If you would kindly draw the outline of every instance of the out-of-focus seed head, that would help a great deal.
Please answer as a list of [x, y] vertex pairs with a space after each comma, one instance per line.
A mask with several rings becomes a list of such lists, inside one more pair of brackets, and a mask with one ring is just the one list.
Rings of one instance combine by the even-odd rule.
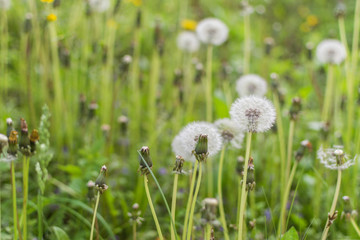
[[228, 27], [220, 20], [215, 18], [206, 18], [199, 22], [197, 26], [196, 31], [197, 35], [201, 42], [205, 43], [206, 44], [216, 45], [217, 46], [222, 44], [227, 40], [229, 31]]
[[259, 75], [253, 74], [246, 74], [248, 75], [244, 75], [237, 80], [236, 85], [236, 89], [240, 97], [244, 97], [254, 95], [252, 96], [262, 97], [266, 94], [267, 90], [267, 84], [265, 80], [261, 77]]
[[184, 31], [179, 34], [177, 38], [177, 45], [180, 50], [191, 53], [198, 51], [200, 47], [200, 42], [197, 37], [195, 33], [188, 31]]
[[338, 65], [342, 63], [345, 59], [347, 56], [346, 50], [343, 44], [339, 41], [335, 39], [326, 39], [321, 42], [318, 45], [316, 49], [316, 55], [319, 62], [323, 64], [333, 64]]
[[339, 0], [338, 1], [338, 2], [335, 8], [335, 15], [337, 18], [341, 18], [345, 17], [346, 11], [346, 6], [344, 2], [345, 1]]
[[217, 218], [218, 200], [215, 198], [205, 198], [202, 202], [203, 207], [202, 208], [202, 213], [201, 222], [203, 225], [208, 224], [215, 226], [219, 225], [219, 222], [216, 220]]
[[352, 160], [347, 154], [346, 155], [342, 149], [342, 146], [335, 146], [332, 148], [323, 149], [322, 145], [317, 152], [317, 157], [320, 161], [320, 163], [324, 164], [325, 167], [330, 169], [337, 170], [344, 170], [355, 164], [355, 163], [357, 156], [355, 156]]
[[265, 53], [266, 55], [270, 55], [271, 53], [272, 47], [273, 49], [274, 43], [275, 43], [273, 38], [271, 37], [266, 37], [264, 40], [265, 49]]
[[7, 134], [6, 134], [8, 138], [9, 138], [11, 131], [15, 130], [13, 126], [13, 122], [11, 118], [7, 118], [6, 120], [7, 126]]
[[252, 14], [254, 12], [254, 8], [247, 2], [249, 1], [241, 1], [240, 6], [240, 11], [242, 12], [240, 12], [242, 16], [246, 16]]
[[0, 155], [2, 154], [4, 149], [8, 146], [8, 137], [6, 135], [0, 134]]
[[110, 0], [88, 0], [88, 3], [91, 11], [94, 12], [102, 13], [106, 11], [110, 8], [111, 3]]
[[[148, 175], [150, 173], [146, 165], [147, 164], [149, 168], [152, 168], [153, 165], [152, 160], [150, 156], [150, 151], [149, 147], [145, 146], [143, 146], [140, 150], [140, 154], [141, 156], [139, 158], [139, 171], [140, 171], [142, 175]], [[145, 160], [146, 164], [144, 162]]]
[[233, 148], [240, 149], [242, 145], [244, 137], [244, 133], [241, 128], [239, 128], [237, 124], [232, 120], [228, 118], [224, 118], [218, 120], [214, 122], [214, 124], [218, 129], [221, 135], [223, 140], [223, 144], [227, 144], [230, 143], [230, 144]]
[[105, 178], [107, 174], [107, 168], [104, 164], [101, 168], [100, 173], [97, 178], [95, 182], [95, 186], [96, 190], [100, 192], [101, 194], [108, 189], [108, 187], [105, 182]]
[[292, 99], [292, 105], [291, 105], [289, 113], [290, 115], [291, 120], [297, 121], [296, 120], [298, 119], [299, 115], [300, 112], [302, 107], [301, 102], [301, 98], [297, 97], [296, 97]]
[[0, 9], [3, 10], [9, 10], [11, 6], [11, 0], [0, 0]]
[[139, 209], [139, 205], [138, 203], [134, 203], [132, 206], [132, 211], [130, 212], [128, 212], [128, 216], [131, 224], [134, 223], [138, 224], [136, 225], [141, 225], [144, 220], [145, 219], [141, 217], [141, 211]]

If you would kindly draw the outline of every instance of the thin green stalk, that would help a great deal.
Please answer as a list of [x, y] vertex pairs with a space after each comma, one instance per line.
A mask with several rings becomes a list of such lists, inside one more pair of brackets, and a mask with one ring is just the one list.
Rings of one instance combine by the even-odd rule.
[[241, 200], [239, 208], [238, 208], [240, 212], [239, 211], [239, 216], [238, 235], [238, 240], [242, 240], [243, 232], [243, 225], [245, 212], [246, 200], [246, 183], [248, 168], [248, 163], [250, 156], [251, 146], [251, 142], [252, 132], [248, 132], [247, 134], [246, 149], [245, 159], [244, 168], [244, 172], [243, 177], [241, 195]]
[[211, 225], [207, 223], [206, 225], [205, 234], [205, 240], [210, 240], [211, 236]]
[[136, 240], [136, 221], [134, 221], [133, 224], [132, 229], [133, 227], [133, 240]]
[[201, 183], [202, 173], [202, 167], [203, 163], [201, 162], [199, 162], [199, 174], [197, 180], [195, 191], [192, 202], [189, 218], [189, 222], [187, 234], [187, 240], [190, 240], [191, 238], [192, 231], [193, 225], [194, 212], [197, 198], [199, 191]]
[[100, 191], [98, 191], [96, 199], [96, 202], [94, 210], [92, 225], [91, 227], [90, 240], [93, 240], [94, 227], [95, 225], [97, 213], [98, 206], [100, 197]]
[[4, 10], [0, 10], [1, 17], [0, 20], [0, 31], [1, 35], [0, 46], [1, 51], [0, 58], [0, 69], [2, 72], [2, 82], [0, 85], [0, 87], [3, 91], [3, 95], [6, 99], [7, 95], [8, 87], [7, 73], [7, 69], [8, 49], [8, 35], [9, 37], [8, 30], [8, 23], [6, 10], [2, 9]]
[[[341, 178], [342, 170], [340, 169], [339, 168], [338, 173], [337, 182], [334, 196], [333, 200], [329, 214], [331, 216], [333, 216], [334, 213], [336, 208], [337, 201], [340, 191], [341, 182]], [[329, 222], [329, 218], [328, 218], [325, 225], [324, 230], [322, 234], [321, 240], [326, 240], [327, 236], [330, 226], [328, 226]]]
[[225, 240], [229, 240], [228, 230], [226, 222], [225, 213], [223, 204], [222, 189], [222, 173], [223, 169], [224, 157], [226, 148], [225, 145], [222, 149], [220, 158], [218, 174], [218, 186], [217, 184], [218, 189], [219, 205], [220, 219], [222, 226], [224, 230], [224, 234]]
[[250, 71], [250, 66], [251, 48], [251, 40], [250, 21], [250, 14], [245, 14], [244, 17], [244, 57], [244, 74], [248, 74]]
[[286, 217], [285, 214], [287, 202], [289, 195], [291, 187], [295, 174], [298, 165], [298, 161], [295, 161], [295, 162], [292, 168], [291, 173], [287, 182], [286, 188], [282, 199], [281, 206], [280, 216], [278, 225], [277, 238], [278, 239], [280, 239], [281, 234], [282, 234], [286, 231], [285, 226], [285, 221]]
[[182, 240], [184, 240], [186, 239], [187, 229], [191, 204], [192, 203], [194, 188], [195, 184], [196, 174], [199, 162], [197, 161], [195, 161], [193, 172], [191, 180], [190, 188], [189, 193], [186, 209], [185, 217], [184, 222], [184, 228], [182, 238]]
[[287, 154], [286, 169], [285, 182], [288, 182], [289, 178], [290, 171], [291, 167], [291, 163], [293, 143], [294, 134], [295, 126], [295, 120], [291, 120], [290, 122], [289, 131], [287, 150]]
[[151, 210], [156, 227], [159, 237], [160, 240], [164, 240], [158, 219], [152, 202], [148, 186], [148, 180], [146, 175], [144, 175], [144, 184], [147, 197], [149, 204], [149, 206]]
[[[238, 190], [237, 203], [237, 207], [238, 205], [240, 210], [241, 201], [241, 197], [242, 199], [241, 194], [242, 179], [239, 175], [238, 180]], [[239, 225], [240, 211], [237, 211], [236, 222], [236, 226], [238, 226]]]
[[38, 214], [38, 240], [42, 240], [43, 238], [43, 219], [42, 221], [43, 213], [43, 205], [42, 194], [40, 190], [38, 192], [37, 206]]
[[352, 225], [354, 229], [357, 233], [360, 238], [360, 230], [353, 217], [351, 217], [350, 220]]
[[208, 122], [212, 122], [212, 113], [213, 115], [212, 108], [212, 63], [213, 51], [213, 47], [210, 43], [207, 47], [207, 51], [206, 70], [206, 80], [205, 84], [206, 92], [206, 119]]
[[18, 238], [18, 224], [17, 226], [18, 218], [17, 214], [16, 193], [16, 189], [15, 172], [15, 168], [14, 161], [12, 161], [11, 164], [11, 171], [12, 187], [12, 191], [13, 209], [13, 224], [14, 236], [14, 240], [17, 240]]
[[23, 235], [24, 239], [27, 239], [27, 215], [28, 189], [28, 185], [29, 167], [29, 162], [30, 162], [28, 157], [24, 156], [23, 159], [23, 192], [24, 190], [23, 197], [23, 210], [22, 217]]
[[334, 66], [331, 64], [329, 64], [328, 67], [327, 77], [325, 95], [325, 99], [323, 107], [322, 116], [321, 118], [323, 122], [328, 122], [329, 120], [329, 115], [331, 110], [332, 104], [332, 100], [334, 89]]
[[[178, 179], [179, 174], [176, 174], [175, 172], [174, 177], [173, 189], [172, 196], [172, 200], [171, 211], [172, 219], [175, 223], [176, 204], [176, 197], [177, 193]], [[172, 240], [173, 240], [177, 239], [175, 237], [175, 233], [176, 229], [174, 229], [174, 227], [170, 221], [171, 237]]]

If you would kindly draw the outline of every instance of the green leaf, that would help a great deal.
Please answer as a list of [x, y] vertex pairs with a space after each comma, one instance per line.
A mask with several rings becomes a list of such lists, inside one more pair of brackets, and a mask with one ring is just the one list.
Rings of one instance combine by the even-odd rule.
[[293, 226], [291, 229], [286, 232], [283, 236], [282, 238], [281, 236], [281, 240], [299, 240], [299, 237], [297, 232], [295, 228]]
[[69, 164], [67, 165], [60, 165], [59, 168], [61, 170], [67, 173], [68, 173], [73, 176], [81, 176], [83, 174], [83, 170], [79, 167], [74, 165]]
[[52, 231], [57, 240], [69, 240], [69, 238], [65, 231], [58, 227], [54, 226], [52, 228], [51, 226], [51, 231]]

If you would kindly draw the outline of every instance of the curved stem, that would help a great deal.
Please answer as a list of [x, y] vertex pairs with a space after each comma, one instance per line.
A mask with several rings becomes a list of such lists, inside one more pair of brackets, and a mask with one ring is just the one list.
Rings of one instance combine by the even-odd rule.
[[100, 196], [100, 191], [98, 191], [97, 195], [96, 202], [94, 210], [93, 219], [91, 229], [90, 236], [90, 240], [93, 240], [93, 236], [95, 223], [96, 219], [97, 212]]
[[222, 149], [220, 158], [218, 174], [218, 181], [217, 188], [218, 186], [219, 205], [220, 219], [222, 226], [224, 230], [224, 234], [225, 240], [229, 240], [229, 238], [227, 226], [226, 221], [224, 208], [223, 204], [222, 189], [222, 175], [224, 159], [225, 151], [226, 147], [224, 146]]
[[358, 226], [352, 216], [350, 219], [350, 220], [353, 227], [357, 233], [360, 238], [360, 230]]
[[17, 240], [18, 238], [18, 229], [17, 224], [18, 220], [17, 213], [16, 194], [16, 187], [15, 174], [15, 170], [14, 161], [12, 161], [11, 164], [11, 175], [12, 191], [13, 209], [13, 222], [14, 236], [14, 240]]
[[239, 209], [240, 213], [239, 214], [238, 236], [238, 240], [242, 240], [243, 230], [243, 225], [245, 212], [246, 198], [246, 183], [248, 168], [248, 162], [250, 157], [251, 141], [252, 133], [250, 132], [248, 132], [247, 136], [246, 149], [244, 169], [243, 179], [242, 183], [241, 198]]
[[295, 126], [295, 121], [293, 120], [290, 121], [289, 131], [288, 144], [287, 153], [286, 170], [286, 174], [285, 183], [288, 182], [289, 178], [290, 171], [291, 167], [291, 162], [292, 154], [293, 142]]
[[189, 219], [189, 222], [187, 234], [187, 240], [190, 240], [191, 238], [192, 229], [193, 225], [193, 221], [194, 213], [196, 202], [200, 187], [201, 183], [202, 171], [202, 162], [200, 162], [199, 165], [199, 174], [197, 180], [196, 187], [194, 195], [192, 202]]
[[144, 183], [145, 189], [149, 204], [149, 206], [151, 210], [156, 227], [159, 237], [160, 240], [162, 240], [164, 239], [161, 231], [160, 224], [159, 224], [157, 216], [152, 202], [148, 186], [148, 180], [146, 175], [144, 175]]
[[[329, 214], [331, 217], [334, 214], [337, 202], [338, 197], [339, 195], [341, 183], [341, 173], [342, 173], [340, 169], [338, 171], [337, 183], [335, 192], [333, 200]], [[322, 234], [321, 240], [326, 240], [327, 236], [330, 226], [328, 225], [329, 221], [329, 218], [328, 218]]]
[[325, 99], [323, 107], [322, 116], [322, 121], [326, 123], [329, 119], [329, 114], [331, 110], [331, 101], [333, 96], [334, 86], [334, 81], [333, 70], [334, 66], [331, 64], [329, 64], [328, 67], [327, 80], [326, 84]]
[[[172, 197], [171, 214], [173, 221], [174, 223], [175, 221], [176, 203], [177, 186], [178, 184], [178, 174], [175, 173], [174, 177], [173, 190]], [[173, 240], [177, 239], [175, 237], [175, 232], [176, 230], [170, 221], [171, 237], [171, 239]]]
[[195, 161], [193, 172], [191, 180], [191, 182], [189, 194], [186, 208], [186, 212], [184, 222], [184, 228], [182, 238], [182, 240], [185, 240], [186, 238], [188, 222], [188, 218], [189, 216], [190, 210], [193, 194], [195, 183], [196, 174], [198, 166], [198, 161]]

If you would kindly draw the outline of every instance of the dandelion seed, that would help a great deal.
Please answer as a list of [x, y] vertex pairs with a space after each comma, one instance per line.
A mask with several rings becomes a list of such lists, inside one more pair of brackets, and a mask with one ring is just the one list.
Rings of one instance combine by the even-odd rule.
[[240, 128], [238, 126], [234, 121], [228, 118], [224, 118], [218, 120], [214, 122], [215, 125], [218, 129], [219, 130], [223, 140], [223, 144], [230, 143], [230, 145], [234, 148], [239, 149], [241, 148], [244, 137], [244, 131]]
[[333, 146], [333, 148], [329, 148], [325, 149], [321, 146], [317, 152], [317, 157], [323, 165], [327, 168], [334, 170], [344, 170], [355, 164], [356, 156], [352, 159], [342, 150], [343, 146]]
[[110, 0], [88, 0], [89, 5], [92, 11], [99, 12], [97, 13], [102, 13], [106, 11], [110, 8]]
[[316, 53], [317, 58], [321, 64], [334, 64], [338, 65], [342, 63], [345, 59], [347, 56], [346, 50], [342, 43], [340, 41], [333, 39], [327, 39], [320, 42], [321, 43], [317, 46]]
[[221, 21], [219, 19], [213, 18], [207, 18], [203, 20], [197, 25], [196, 31], [197, 35], [201, 42], [208, 44], [216, 45], [216, 46], [220, 45], [226, 41], [228, 37], [229, 30], [227, 26]]
[[188, 31], [184, 31], [179, 34], [177, 40], [177, 44], [178, 48], [182, 50], [190, 53], [198, 51], [199, 47], [200, 47], [200, 43], [195, 33]]
[[193, 153], [197, 145], [199, 136], [202, 135], [207, 135], [207, 151], [210, 157], [216, 154], [220, 151], [222, 144], [222, 139], [217, 129], [213, 124], [206, 122], [192, 122], [183, 128], [180, 132], [174, 139], [172, 143], [172, 149], [175, 154], [182, 156], [185, 160], [190, 161], [195, 161], [195, 157], [194, 153]]
[[238, 93], [240, 97], [244, 97], [252, 95], [260, 97], [262, 97], [266, 94], [267, 90], [267, 84], [265, 80], [261, 77], [255, 74], [248, 74], [239, 78], [236, 83], [236, 90]]
[[9, 10], [11, 6], [11, 0], [0, 0], [0, 9], [7, 10]]
[[248, 132], [264, 132], [270, 129], [273, 125], [275, 121], [276, 117], [276, 112], [274, 107], [272, 103], [267, 99], [254, 96], [250, 96], [248, 97], [240, 98], [235, 101], [232, 105], [230, 111], [231, 120], [235, 121], [242, 130]]

